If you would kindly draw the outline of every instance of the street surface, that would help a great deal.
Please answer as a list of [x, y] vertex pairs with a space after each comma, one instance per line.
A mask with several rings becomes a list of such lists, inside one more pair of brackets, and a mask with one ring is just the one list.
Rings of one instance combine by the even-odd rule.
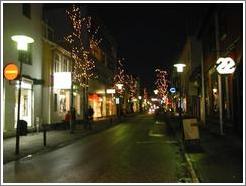
[[167, 131], [165, 127], [165, 123], [159, 123], [154, 121], [153, 116], [149, 115], [140, 115], [133, 117], [127, 121], [101, 132], [80, 139], [72, 144], [55, 150], [50, 152], [43, 153], [5, 164], [3, 170], [4, 183], [9, 182], [18, 182], [33, 183], [37, 182], [48, 183], [101, 183], [105, 182], [118, 183], [162, 183], [177, 182], [185, 174], [184, 164], [179, 150], [179, 146], [177, 142]]

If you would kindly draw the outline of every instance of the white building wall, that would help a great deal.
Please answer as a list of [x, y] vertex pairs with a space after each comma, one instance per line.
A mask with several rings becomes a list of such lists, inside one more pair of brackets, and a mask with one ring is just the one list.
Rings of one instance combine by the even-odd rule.
[[[42, 4], [31, 4], [31, 19], [28, 18], [22, 14], [22, 3], [4, 3], [3, 6], [3, 66], [10, 62], [19, 65], [18, 56], [18, 52], [16, 48], [16, 43], [10, 39], [12, 35], [20, 34], [24, 34], [32, 37], [35, 41], [32, 45], [32, 65], [23, 64], [23, 69], [22, 74], [30, 76], [32, 78], [38, 79], [42, 79], [42, 27], [41, 23], [42, 15]], [[14, 85], [10, 85], [9, 81], [3, 79], [4, 83], [4, 90], [5, 97], [3, 105], [4, 105], [3, 112], [5, 120], [4, 121], [4, 129], [6, 132], [10, 131], [14, 131], [14, 119], [16, 114], [14, 109], [15, 109], [15, 93], [16, 89]], [[32, 117], [34, 122], [35, 118], [41, 116], [42, 108], [42, 96], [41, 85], [33, 85], [33, 115]]]

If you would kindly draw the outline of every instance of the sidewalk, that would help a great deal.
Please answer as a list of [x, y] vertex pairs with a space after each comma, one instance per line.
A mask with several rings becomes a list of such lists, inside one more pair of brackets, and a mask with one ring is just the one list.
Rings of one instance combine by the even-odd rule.
[[222, 136], [218, 134], [212, 133], [207, 129], [203, 128], [200, 131], [200, 148], [194, 149], [186, 149], [186, 154], [187, 154], [200, 181], [200, 182], [213, 183], [243, 183], [243, 140], [239, 138], [235, 134], [231, 133], [226, 134]]
[[114, 125], [119, 122], [114, 118], [111, 122], [109, 118], [105, 118], [103, 119], [97, 120], [93, 122], [93, 130], [85, 129], [84, 128], [82, 124], [77, 124], [73, 134], [70, 133], [70, 130], [53, 130], [47, 131], [46, 136], [46, 146], [44, 146], [43, 139], [43, 132], [39, 132], [39, 133], [36, 132], [30, 133], [29, 132], [27, 136], [20, 136], [20, 151], [19, 155], [15, 155], [15, 150], [16, 138], [14, 137], [7, 138], [3, 140], [3, 164], [12, 161], [22, 158], [31, 156], [37, 153], [41, 153], [44, 152], [67, 145], [81, 138], [86, 135], [95, 133], [103, 130]]
[[[199, 130], [200, 134], [200, 144], [198, 143], [187, 147], [186, 144], [184, 151], [184, 155], [188, 163], [191, 164], [192, 168], [195, 172], [195, 176], [199, 179], [199, 182], [206, 183], [243, 183], [243, 139], [241, 138], [228, 128], [224, 131], [228, 131], [222, 137], [219, 133], [214, 131], [220, 131], [215, 129], [214, 125], [209, 125], [210, 128], [203, 128], [201, 126]], [[170, 126], [175, 134], [176, 138], [178, 138], [180, 142], [181, 136], [178, 117], [168, 118], [169, 127]]]

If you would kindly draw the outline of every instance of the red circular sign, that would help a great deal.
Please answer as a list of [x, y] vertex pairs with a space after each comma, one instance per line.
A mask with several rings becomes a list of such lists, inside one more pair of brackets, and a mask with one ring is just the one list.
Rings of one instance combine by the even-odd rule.
[[18, 66], [12, 63], [11, 63], [7, 65], [6, 65], [4, 69], [4, 77], [8, 80], [12, 80], [16, 79], [19, 73], [19, 71]]

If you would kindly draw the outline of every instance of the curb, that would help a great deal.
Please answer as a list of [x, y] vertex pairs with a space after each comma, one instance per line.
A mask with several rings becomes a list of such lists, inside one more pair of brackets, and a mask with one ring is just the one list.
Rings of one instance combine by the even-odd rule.
[[191, 176], [193, 184], [194, 183], [200, 183], [199, 178], [198, 178], [196, 173], [194, 169], [190, 158], [188, 154], [186, 152], [185, 154], [184, 152], [186, 161], [188, 164], [188, 170]]

